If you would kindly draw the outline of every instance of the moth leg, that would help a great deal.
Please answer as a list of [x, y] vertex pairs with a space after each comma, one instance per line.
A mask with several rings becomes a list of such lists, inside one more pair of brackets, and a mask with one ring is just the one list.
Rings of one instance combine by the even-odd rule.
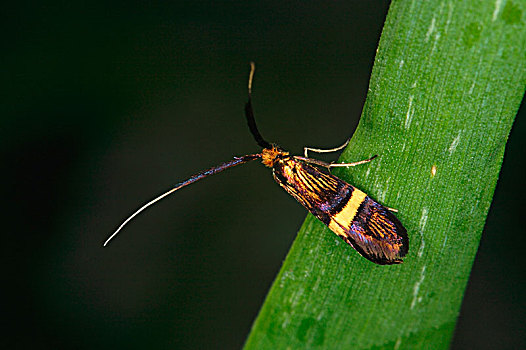
[[331, 163], [329, 163], [319, 160], [311, 158], [304, 157], [298, 156], [293, 156], [294, 159], [306, 162], [307, 163], [316, 165], [329, 169], [331, 165]]
[[371, 161], [377, 157], [379, 155], [375, 155], [371, 157], [371, 158], [355, 162], [349, 163], [333, 163], [329, 164], [329, 168], [338, 167], [348, 167], [355, 166], [367, 163]]
[[367, 163], [377, 157], [377, 155], [374, 155], [374, 156], [368, 159], [356, 162], [350, 163], [329, 163], [319, 160], [305, 157], [297, 156], [293, 156], [293, 158], [308, 163], [320, 166], [328, 169], [329, 170], [334, 167], [347, 167], [354, 166]]
[[344, 144], [335, 148], [331, 149], [321, 149], [306, 147], [304, 147], [304, 154], [305, 158], [308, 158], [308, 151], [310, 151], [318, 153], [326, 153], [335, 152], [340, 150], [347, 146], [350, 140], [349, 138]]
[[397, 213], [398, 211], [399, 210], [392, 208], [388, 207], [384, 207], [387, 209], [392, 212]]

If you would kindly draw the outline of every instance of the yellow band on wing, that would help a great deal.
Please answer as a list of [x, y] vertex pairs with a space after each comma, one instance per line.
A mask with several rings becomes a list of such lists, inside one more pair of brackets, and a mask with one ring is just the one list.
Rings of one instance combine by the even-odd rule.
[[345, 231], [348, 230], [352, 221], [355, 217], [360, 206], [365, 199], [367, 194], [355, 188], [350, 198], [344, 208], [338, 213], [332, 216], [331, 220], [328, 226], [332, 231], [341, 236], [346, 236], [347, 232]]

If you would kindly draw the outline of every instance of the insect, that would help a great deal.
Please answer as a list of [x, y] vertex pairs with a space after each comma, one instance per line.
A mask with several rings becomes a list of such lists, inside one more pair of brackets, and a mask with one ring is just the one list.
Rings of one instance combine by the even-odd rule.
[[[245, 114], [250, 131], [258, 145], [263, 148], [261, 153], [245, 155], [196, 174], [145, 204], [128, 217], [105, 242], [105, 247], [128, 222], [148, 207], [165, 197], [184, 187], [208, 176], [216, 174], [229, 168], [255, 160], [260, 159], [265, 166], [272, 168], [273, 176], [276, 182], [321, 221], [365, 258], [377, 264], [385, 265], [403, 263], [402, 259], [408, 251], [409, 242], [406, 230], [390, 209], [373, 200], [365, 193], [328, 172], [330, 168], [355, 166], [369, 162], [374, 159], [376, 155], [368, 159], [352, 163], [332, 164], [308, 157], [308, 151], [321, 153], [337, 151], [346, 146], [348, 141], [342, 146], [328, 150], [305, 148], [304, 157], [291, 155], [276, 145], [268, 142], [262, 137], [256, 125], [251, 99], [252, 84], [255, 68], [255, 64], [251, 63], [248, 87], [248, 100], [245, 106]], [[326, 172], [319, 170], [325, 168]]]

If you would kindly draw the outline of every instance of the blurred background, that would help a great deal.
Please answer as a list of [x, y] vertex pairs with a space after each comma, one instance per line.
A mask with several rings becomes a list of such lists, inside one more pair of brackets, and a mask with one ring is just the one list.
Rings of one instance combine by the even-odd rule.
[[[238, 156], [259, 151], [248, 130], [243, 116], [249, 60], [258, 64], [254, 89], [254, 109], [263, 136], [298, 154], [304, 145], [327, 148], [342, 144], [353, 132], [361, 112], [378, 41], [389, 3], [377, 0], [336, 2], [273, 1], [261, 2], [18, 2], [4, 7], [1, 23], [3, 31], [1, 126], [2, 185], [4, 208], [3, 279], [4, 348], [77, 349], [240, 348], [306, 213], [304, 209], [274, 183], [269, 170], [255, 162], [215, 176], [187, 188], [138, 217], [105, 249], [102, 241], [139, 205], [194, 173]], [[525, 159], [526, 125], [523, 107], [510, 136], [503, 168], [468, 288], [453, 343], [453, 349], [502, 349], [525, 348], [524, 237]]]

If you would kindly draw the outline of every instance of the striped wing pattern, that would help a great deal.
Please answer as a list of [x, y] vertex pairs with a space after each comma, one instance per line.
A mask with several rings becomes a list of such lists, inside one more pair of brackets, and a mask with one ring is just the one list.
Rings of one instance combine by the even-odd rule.
[[364, 257], [377, 264], [394, 264], [401, 263], [408, 250], [408, 237], [405, 229], [397, 218], [386, 208], [372, 199], [363, 192], [333, 175], [325, 173], [310, 165], [289, 157], [280, 160], [273, 165], [273, 174], [276, 181], [301, 204]]

